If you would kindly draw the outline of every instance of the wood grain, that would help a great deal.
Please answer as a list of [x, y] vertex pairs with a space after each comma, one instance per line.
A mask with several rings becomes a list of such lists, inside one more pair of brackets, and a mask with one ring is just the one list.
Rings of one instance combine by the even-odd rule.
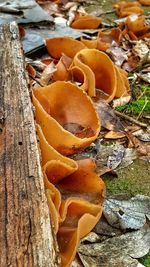
[[21, 44], [20, 45], [19, 34], [17, 25], [14, 22], [0, 27], [0, 267], [16, 266], [23, 267], [38, 267], [59, 266], [58, 252], [55, 238], [53, 232], [47, 202], [45, 194], [39, 154], [37, 142], [32, 108], [28, 88], [28, 81], [26, 76], [25, 67]]

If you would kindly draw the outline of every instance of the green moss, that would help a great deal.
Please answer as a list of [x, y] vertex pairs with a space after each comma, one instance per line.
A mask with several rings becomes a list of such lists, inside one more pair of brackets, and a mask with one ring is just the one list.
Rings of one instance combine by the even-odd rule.
[[107, 192], [110, 194], [119, 194], [121, 191], [121, 193], [125, 193], [127, 192], [131, 194], [131, 189], [130, 191], [131, 185], [128, 181], [127, 181], [124, 179], [121, 180], [123, 181], [117, 180], [117, 178], [113, 179], [112, 181], [108, 180], [105, 180], [106, 184]]
[[143, 264], [144, 266], [149, 267], [150, 267], [150, 251], [147, 255], [139, 259], [139, 262]]
[[135, 91], [136, 97], [137, 99], [123, 106], [117, 107], [117, 110], [123, 112], [131, 114], [132, 113], [133, 115], [137, 115], [142, 111], [143, 113], [147, 113], [150, 112], [150, 86], [140, 86], [142, 87], [137, 86], [136, 88], [135, 86]]
[[147, 162], [142, 160], [136, 159], [132, 164], [125, 168], [118, 170], [117, 173], [118, 177], [113, 177], [107, 174], [103, 178], [106, 184], [107, 192], [108, 195], [125, 194], [129, 196], [134, 196], [137, 194], [142, 194], [150, 196], [150, 164]]

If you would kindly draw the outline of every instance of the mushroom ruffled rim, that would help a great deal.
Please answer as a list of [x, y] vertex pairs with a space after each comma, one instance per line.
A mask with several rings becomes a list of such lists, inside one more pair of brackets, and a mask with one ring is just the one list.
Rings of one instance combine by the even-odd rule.
[[95, 17], [97, 16], [87, 15], [83, 15], [79, 13], [75, 16], [75, 18], [73, 22], [72, 22], [70, 26], [73, 28], [78, 29], [96, 29], [100, 26], [102, 22], [101, 18]]
[[98, 175], [96, 175], [95, 170], [96, 166], [92, 159], [86, 159], [78, 161], [77, 162], [62, 155], [52, 147], [53, 142], [49, 144], [44, 135], [40, 126], [38, 124], [37, 128], [40, 144], [42, 160], [44, 179], [49, 208], [54, 227], [55, 234], [57, 235], [57, 239], [61, 256], [61, 266], [66, 267], [70, 265], [75, 256], [80, 239], [90, 232], [99, 220], [102, 213], [103, 196], [105, 191], [105, 187], [104, 183]]
[[[53, 147], [62, 154], [66, 155], [70, 155], [77, 152], [79, 150], [86, 147], [93, 141], [97, 138], [100, 130], [100, 123], [98, 115], [92, 101], [88, 95], [82, 90], [78, 87], [70, 82], [58, 81], [48, 86], [34, 89], [32, 94], [33, 102], [36, 112], [36, 122], [40, 125], [45, 136], [50, 144], [53, 139]], [[86, 129], [90, 129], [85, 134], [83, 138], [81, 138], [74, 134], [64, 129], [64, 124], [73, 124], [71, 123], [80, 125]]]
[[55, 37], [57, 38], [52, 38], [46, 39], [46, 45], [48, 52], [53, 58], [58, 59], [62, 56], [62, 52], [63, 53], [67, 56], [71, 58], [73, 58], [77, 52], [87, 47], [81, 42], [70, 37]]
[[[85, 74], [87, 81], [85, 80], [84, 84], [83, 85], [84, 89], [89, 95], [90, 96], [96, 96], [96, 89], [102, 90], [101, 91], [101, 98], [102, 98], [108, 102], [109, 102], [115, 97], [116, 91], [117, 82], [116, 79], [116, 73], [114, 67], [114, 65], [110, 58], [104, 53], [95, 49], [83, 49], [76, 54], [73, 60], [73, 64], [76, 68], [79, 67]], [[85, 87], [85, 83], [86, 81], [86, 85]]]

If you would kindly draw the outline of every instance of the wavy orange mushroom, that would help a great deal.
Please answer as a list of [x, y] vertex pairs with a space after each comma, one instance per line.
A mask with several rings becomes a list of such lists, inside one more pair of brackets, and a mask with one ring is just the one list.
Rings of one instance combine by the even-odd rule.
[[120, 18], [128, 16], [134, 14], [142, 14], [140, 15], [144, 14], [144, 10], [142, 8], [140, 3], [136, 1], [132, 2], [128, 2], [123, 1], [119, 2], [113, 6], [116, 8], [116, 12], [117, 14]]
[[126, 71], [116, 66], [115, 67], [117, 82], [117, 87], [115, 97], [119, 97], [117, 98], [128, 95], [130, 90], [129, 82], [128, 81], [127, 77], [128, 75]]
[[[59, 247], [61, 255], [62, 265], [64, 267], [69, 267], [74, 258], [76, 254], [77, 248], [79, 244], [80, 239], [86, 236], [93, 228], [99, 220], [101, 216], [102, 212], [102, 207], [99, 203], [99, 205], [92, 204], [86, 201], [81, 200], [76, 198], [76, 199], [70, 198], [72, 199], [67, 199], [65, 203], [61, 203], [65, 205], [64, 210], [65, 214], [66, 212], [66, 216], [65, 220], [61, 225], [58, 232], [57, 237]], [[69, 225], [71, 220], [73, 225]], [[63, 245], [66, 244], [66, 246]]]
[[[139, 16], [141, 17], [138, 17], [134, 20], [133, 21], [129, 18], [124, 22], [126, 27], [127, 31], [129, 34], [132, 40], [133, 39], [142, 39], [146, 37], [149, 38], [150, 36], [150, 25], [146, 25], [145, 22], [144, 16]], [[132, 36], [131, 34], [132, 32]]]
[[[36, 118], [37, 122], [41, 127], [45, 136], [49, 143], [53, 140], [53, 147], [61, 153], [65, 155], [73, 154], [79, 150], [79, 149], [84, 148], [94, 141], [98, 135], [100, 130], [100, 122], [97, 113], [91, 100], [84, 91], [75, 85], [68, 82], [59, 81], [45, 87], [33, 89], [33, 103], [35, 107], [36, 113]], [[79, 126], [79, 130], [72, 132], [67, 130], [71, 125], [75, 126]]]
[[55, 73], [53, 74], [52, 79], [52, 80], [56, 81], [60, 80], [58, 81], [67, 81], [69, 78], [69, 68], [72, 62], [72, 58], [69, 57], [64, 54], [63, 53], [59, 61], [56, 66], [56, 70], [57, 69]]
[[80, 239], [90, 232], [96, 224], [101, 216], [102, 212], [103, 195], [105, 188], [103, 181], [95, 174], [95, 163], [90, 159], [81, 160], [77, 162], [63, 156], [54, 149], [51, 145], [47, 141], [40, 126], [38, 126], [38, 134], [40, 142], [40, 146], [42, 155], [42, 161], [45, 180], [46, 192], [51, 215], [52, 215], [53, 219], [55, 233], [57, 233], [57, 238], [61, 255], [61, 266], [65, 267], [69, 266], [75, 256]]
[[87, 47], [81, 42], [70, 37], [56, 37], [58, 38], [54, 38], [46, 39], [46, 45], [48, 52], [53, 58], [60, 59], [60, 58], [62, 55], [62, 53], [71, 58], [73, 58], [77, 52]]
[[97, 39], [93, 39], [93, 40], [86, 39], [82, 37], [81, 36], [80, 40], [86, 47], [92, 49], [90, 48], [94, 49], [92, 48], [97, 49]]
[[149, 6], [150, 4], [150, 0], [139, 0], [140, 4], [145, 6]]
[[91, 40], [86, 39], [82, 37], [81, 36], [81, 41], [86, 47], [91, 49], [92, 48], [97, 49], [101, 51], [105, 51], [109, 48], [110, 48], [113, 43], [114, 42], [119, 43], [121, 36], [121, 30], [118, 26], [117, 28], [113, 28], [111, 31], [105, 32], [99, 32], [97, 36], [97, 39]]
[[101, 94], [101, 98], [105, 99], [109, 103], [114, 97], [116, 93], [116, 85], [117, 87], [116, 78], [116, 74], [113, 63], [108, 56], [104, 53], [95, 49], [85, 49], [80, 51], [79, 51], [74, 58], [73, 63], [76, 68], [79, 67], [85, 74], [87, 81], [83, 85], [83, 89], [91, 96], [95, 96], [96, 94], [96, 90], [97, 88], [100, 94]]
[[98, 33], [97, 42], [97, 49], [102, 50], [100, 51], [105, 51], [111, 47], [113, 43], [114, 42], [119, 43], [121, 36], [121, 29], [117, 27], [118, 28], [113, 28], [111, 31], [107, 32], [100, 32]]
[[74, 20], [71, 24], [70, 26], [73, 28], [78, 29], [96, 29], [101, 25], [102, 21], [101, 19], [95, 16], [89, 15], [82, 15], [81, 13], [77, 13], [77, 15], [76, 15]]

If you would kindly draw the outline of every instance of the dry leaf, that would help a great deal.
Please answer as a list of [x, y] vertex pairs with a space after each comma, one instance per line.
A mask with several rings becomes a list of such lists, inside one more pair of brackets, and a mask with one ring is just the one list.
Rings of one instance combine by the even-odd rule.
[[111, 169], [116, 169], [122, 161], [122, 160], [124, 156], [125, 150], [124, 146], [120, 145], [116, 147], [115, 146], [112, 154], [108, 156], [107, 167]]
[[81, 243], [85, 244], [84, 243], [86, 244], [87, 243], [95, 243], [100, 241], [100, 236], [98, 235], [94, 232], [90, 232], [87, 236], [82, 239], [81, 242]]
[[139, 130], [134, 131], [132, 134], [140, 140], [146, 142], [150, 142], [150, 134], [147, 130], [147, 132], [142, 129], [137, 129]]
[[94, 229], [94, 231], [97, 235], [98, 233], [100, 238], [101, 236], [101, 241], [103, 241], [109, 237], [112, 237], [117, 236], [121, 234], [122, 234], [122, 230], [121, 229], [112, 227], [105, 218], [103, 214], [100, 221], [99, 219], [99, 221], [96, 225]]
[[129, 103], [129, 102], [131, 98], [131, 96], [129, 95], [127, 96], [123, 96], [117, 99], [114, 99], [113, 102], [113, 108], [114, 108], [125, 105], [125, 104]]
[[135, 230], [139, 229], [145, 225], [146, 221], [146, 216], [149, 220], [150, 218], [150, 197], [145, 196], [141, 195], [137, 195], [129, 200], [106, 199], [104, 205], [103, 213], [105, 217], [111, 226], [122, 229], [135, 229]]
[[57, 69], [54, 63], [52, 61], [50, 64], [46, 66], [42, 74], [41, 75], [40, 83], [44, 86], [45, 85], [47, 85], [52, 76], [57, 70]]
[[114, 144], [109, 146], [103, 146], [100, 144], [99, 152], [98, 153], [95, 158], [97, 165], [97, 167], [98, 171], [106, 167], [110, 169], [116, 169], [122, 161], [124, 156], [125, 150], [124, 146], [118, 144]]
[[123, 49], [121, 47], [115, 46], [111, 46], [108, 50], [107, 48], [107, 52], [110, 56], [113, 61], [117, 66], [121, 67], [124, 62], [128, 60], [127, 52]]
[[104, 138], [109, 139], [117, 139], [122, 138], [126, 136], [124, 132], [120, 132], [110, 131], [104, 136]]
[[79, 256], [84, 266], [87, 267], [93, 266], [94, 267], [130, 267], [136, 266], [138, 265], [138, 261], [136, 259], [141, 257], [147, 254], [150, 248], [150, 228], [148, 224], [147, 223], [144, 227], [139, 230], [130, 232], [120, 236], [110, 238], [100, 243], [81, 245], [80, 246], [78, 250]]
[[117, 168], [117, 169], [121, 169], [126, 167], [133, 163], [133, 159], [134, 161], [138, 156], [136, 150], [131, 148], [126, 148], [125, 151], [124, 156], [121, 163], [120, 164]]
[[124, 131], [124, 128], [120, 120], [116, 115], [114, 111], [110, 106], [110, 105], [103, 101], [99, 100], [95, 98], [94, 100], [94, 104], [98, 113], [99, 117], [101, 121], [102, 127], [103, 127], [111, 131], [122, 132]]

